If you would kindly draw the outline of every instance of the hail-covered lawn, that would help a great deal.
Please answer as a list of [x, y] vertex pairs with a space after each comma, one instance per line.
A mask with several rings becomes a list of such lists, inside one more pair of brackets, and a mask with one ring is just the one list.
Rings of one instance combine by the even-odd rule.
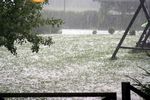
[[[128, 75], [131, 77], [139, 79], [143, 82], [147, 80], [141, 76], [144, 71], [137, 67], [141, 67], [146, 69], [150, 69], [150, 58], [147, 57], [145, 53], [131, 53], [130, 50], [125, 50], [121, 49], [117, 55], [119, 60], [109, 60], [118, 43], [122, 35], [120, 32], [120, 34], [108, 35], [110, 34], [96, 35], [51, 35], [55, 43], [49, 47], [45, 46], [41, 46], [39, 53], [32, 53], [30, 49], [31, 45], [28, 43], [21, 46], [17, 45], [18, 49], [18, 55], [14, 56], [3, 47], [0, 48], [0, 92], [119, 92], [121, 88], [121, 82], [125, 81], [134, 82], [125, 76]], [[134, 46], [138, 39], [139, 35], [137, 36], [128, 36], [127, 40], [125, 41], [124, 45], [129, 46]]]

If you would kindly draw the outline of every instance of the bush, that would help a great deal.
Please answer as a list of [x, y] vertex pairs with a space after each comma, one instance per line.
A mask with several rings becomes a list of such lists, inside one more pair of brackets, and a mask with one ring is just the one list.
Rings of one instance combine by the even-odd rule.
[[108, 31], [110, 34], [114, 34], [115, 30], [114, 28], [109, 28]]
[[52, 34], [57, 33], [59, 33], [60, 27], [53, 27], [51, 28], [50, 29], [50, 30]]
[[93, 30], [92, 34], [97, 34], [97, 30]]
[[62, 30], [61, 28], [58, 32], [58, 34], [62, 34]]
[[135, 30], [131, 30], [130, 32], [129, 30], [129, 35], [136, 35], [136, 31]]

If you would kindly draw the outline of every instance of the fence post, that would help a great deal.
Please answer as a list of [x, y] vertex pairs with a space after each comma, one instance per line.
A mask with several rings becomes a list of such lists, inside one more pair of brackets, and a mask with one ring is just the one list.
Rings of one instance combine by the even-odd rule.
[[0, 100], [4, 100], [4, 98], [2, 97], [0, 97]]
[[122, 100], [131, 100], [130, 87], [130, 83], [128, 82], [122, 82]]

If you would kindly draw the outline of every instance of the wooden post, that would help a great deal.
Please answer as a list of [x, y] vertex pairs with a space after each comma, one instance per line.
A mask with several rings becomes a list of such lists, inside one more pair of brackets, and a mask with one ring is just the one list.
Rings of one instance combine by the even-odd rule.
[[128, 82], [122, 82], [122, 100], [131, 100], [130, 86], [130, 83]]

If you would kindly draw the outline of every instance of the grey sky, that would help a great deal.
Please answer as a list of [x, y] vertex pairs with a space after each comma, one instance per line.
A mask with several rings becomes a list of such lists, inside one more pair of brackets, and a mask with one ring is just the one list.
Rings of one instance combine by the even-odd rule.
[[[93, 2], [93, 0], [66, 0], [66, 11], [78, 11], [93, 10], [98, 10], [99, 8], [99, 4], [97, 2]], [[50, 0], [50, 4], [45, 6], [44, 9], [49, 10], [64, 10], [64, 0]]]

